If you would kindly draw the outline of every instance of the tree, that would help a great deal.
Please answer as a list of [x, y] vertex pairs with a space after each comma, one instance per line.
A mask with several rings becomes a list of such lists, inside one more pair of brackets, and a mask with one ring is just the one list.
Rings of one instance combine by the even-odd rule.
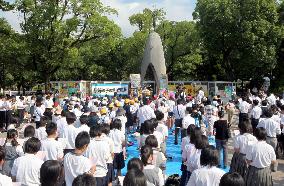
[[107, 39], [112, 34], [121, 31], [115, 23], [109, 20], [106, 15], [109, 14], [116, 14], [115, 10], [109, 7], [105, 7], [99, 0], [64, 0], [60, 1], [28, 0], [19, 0], [17, 4], [18, 10], [23, 14], [24, 20], [21, 26], [26, 39], [27, 44], [30, 51], [30, 60], [34, 68], [38, 72], [38, 76], [45, 84], [45, 89], [48, 90], [48, 84], [52, 76], [54, 75], [63, 67], [70, 66], [68, 67], [76, 66], [78, 54], [78, 49], [87, 42], [96, 41]]
[[256, 78], [267, 74], [275, 67], [276, 57], [276, 53], [279, 43], [280, 33], [280, 29], [277, 25], [278, 20], [277, 7], [277, 2], [268, 0], [212, 0], [198, 0], [194, 14], [194, 18], [197, 22], [197, 23], [204, 48], [208, 54], [206, 62], [212, 65], [221, 67], [224, 69], [227, 80], [235, 80], [240, 79], [247, 80]]

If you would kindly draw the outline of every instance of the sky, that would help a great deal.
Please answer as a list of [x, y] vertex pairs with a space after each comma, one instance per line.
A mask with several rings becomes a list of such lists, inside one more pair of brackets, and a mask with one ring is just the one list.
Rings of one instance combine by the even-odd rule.
[[[114, 20], [114, 22], [120, 26], [123, 34], [126, 37], [130, 37], [137, 28], [130, 25], [128, 18], [132, 15], [136, 13], [142, 12], [144, 8], [163, 8], [166, 13], [166, 19], [173, 21], [192, 20], [192, 12], [194, 11], [196, 0], [101, 0], [104, 4], [116, 9], [118, 11], [118, 15], [110, 16], [110, 19]], [[0, 17], [5, 17], [15, 30], [19, 32], [21, 31], [19, 24], [21, 20], [21, 16], [16, 12], [0, 12]]]

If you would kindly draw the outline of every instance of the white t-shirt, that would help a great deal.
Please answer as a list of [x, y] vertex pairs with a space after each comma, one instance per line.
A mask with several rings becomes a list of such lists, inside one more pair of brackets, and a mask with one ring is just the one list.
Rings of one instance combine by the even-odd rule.
[[248, 151], [246, 155], [246, 159], [250, 160], [253, 162], [249, 165], [256, 167], [257, 168], [263, 168], [268, 167], [271, 165], [271, 161], [276, 160], [276, 155], [274, 150], [272, 146], [268, 144], [264, 141], [259, 141], [253, 145], [252, 146]]
[[55, 160], [62, 159], [63, 157], [63, 151], [62, 144], [54, 139], [55, 138], [48, 138], [42, 141], [41, 142], [41, 151], [44, 151], [46, 156], [44, 157], [44, 161], [51, 160]]
[[257, 144], [257, 140], [256, 137], [248, 133], [246, 133], [242, 135], [236, 135], [238, 136], [234, 137], [233, 141], [234, 145], [234, 148], [239, 149], [240, 149], [240, 153], [245, 154], [247, 154], [248, 149], [252, 147], [251, 146], [255, 144], [256, 142]]
[[[158, 171], [159, 185], [162, 186], [163, 186], [165, 181], [163, 175], [162, 170], [159, 168], [158, 167], [159, 173]], [[154, 166], [156, 165], [146, 165], [145, 167], [144, 165], [144, 170], [157, 168]]]
[[77, 133], [83, 132], [84, 131], [89, 133], [90, 129], [90, 127], [88, 125], [84, 124], [85, 125], [81, 125], [78, 129], [79, 132]]
[[40, 107], [36, 107], [34, 112], [35, 120], [36, 121], [40, 121], [40, 119], [43, 115], [44, 112], [42, 108]]
[[161, 134], [165, 137], [164, 138], [168, 137], [168, 127], [163, 123], [161, 123], [159, 122], [157, 127], [156, 130], [157, 131], [161, 133], [163, 133]]
[[193, 117], [192, 118], [190, 114], [189, 114], [185, 115], [185, 117], [183, 119], [182, 123], [182, 127], [183, 129], [187, 129], [189, 125], [194, 124], [195, 126], [195, 119]]
[[156, 118], [156, 116], [153, 109], [148, 105], [145, 105], [141, 107], [138, 109], [137, 116], [138, 120], [139, 118], [139, 123], [140, 125], [146, 121], [147, 120], [154, 118]]
[[40, 170], [41, 166], [43, 163], [43, 161], [39, 159], [36, 155], [32, 154], [27, 154], [24, 156], [20, 157], [15, 160], [11, 171], [11, 175], [16, 177], [16, 181], [21, 183], [23, 185], [36, 186], [40, 185]]
[[39, 128], [35, 130], [35, 137], [39, 139], [40, 140], [45, 140], [47, 138], [46, 127], [39, 127]]
[[121, 129], [122, 133], [126, 134], [125, 133], [127, 120], [128, 119], [124, 116], [118, 116], [113, 119], [120, 119], [121, 121], [122, 126]]
[[96, 170], [94, 176], [95, 177], [105, 177], [108, 171], [107, 165], [107, 161], [111, 155], [108, 143], [105, 140], [101, 139], [92, 139], [85, 153], [85, 156], [90, 159], [94, 159], [96, 162]]
[[162, 133], [158, 131], [154, 131], [153, 134], [157, 139], [158, 143], [158, 148], [160, 148], [160, 146], [164, 141], [165, 139]]
[[193, 172], [187, 184], [187, 186], [219, 186], [220, 181], [221, 177], [226, 173], [224, 171], [216, 167], [215, 166], [210, 168], [207, 166], [205, 167], [203, 167], [194, 171]]
[[63, 129], [63, 133], [62, 137], [66, 139], [66, 149], [75, 149], [75, 140], [77, 136], [77, 135], [79, 132], [77, 128], [75, 128], [75, 126], [71, 124], [64, 127], [66, 128]]
[[[107, 142], [109, 146], [110, 152], [111, 154], [114, 153], [114, 143], [112, 139], [108, 136], [104, 134], [101, 135], [103, 136], [101, 136], [103, 140]], [[113, 159], [111, 155], [107, 161], [107, 163], [113, 163]]]
[[12, 186], [13, 185], [12, 180], [11, 178], [5, 175], [2, 175], [0, 172], [0, 186]]
[[59, 138], [62, 138], [63, 136], [63, 129], [67, 126], [68, 126], [66, 119], [66, 117], [61, 117], [57, 122], [57, 130]]
[[277, 137], [275, 136], [281, 133], [280, 124], [276, 122], [271, 118], [266, 118], [264, 119], [259, 121], [259, 125], [258, 123], [257, 128], [262, 127], [266, 130], [268, 138], [269, 137]]
[[251, 117], [255, 119], [260, 119], [260, 117], [262, 113], [262, 109], [258, 106], [254, 106], [251, 112]]
[[182, 151], [184, 151], [186, 146], [190, 144], [190, 138], [191, 137], [187, 136], [183, 138], [182, 139], [181, 147]]
[[81, 155], [82, 156], [76, 156], [78, 155], [71, 153], [69, 153], [64, 156], [64, 166], [65, 176], [66, 186], [72, 186], [72, 183], [74, 179], [78, 176], [83, 174], [91, 170], [92, 166], [92, 161], [87, 158]]
[[125, 140], [125, 135], [122, 133], [123, 132], [117, 129], [114, 129], [110, 131], [109, 137], [113, 140], [114, 144], [114, 153], [118, 153], [122, 152], [122, 144]]

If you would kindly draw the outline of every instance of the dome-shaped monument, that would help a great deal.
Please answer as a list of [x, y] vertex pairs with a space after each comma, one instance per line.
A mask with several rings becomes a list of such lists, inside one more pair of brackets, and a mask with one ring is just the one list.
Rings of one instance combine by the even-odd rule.
[[166, 88], [168, 81], [167, 83], [166, 67], [164, 53], [161, 39], [158, 33], [152, 31], [149, 35], [146, 45], [145, 49], [142, 63], [141, 68], [141, 79], [143, 84], [147, 69], [150, 68], [153, 73], [155, 79], [156, 85], [156, 91], [158, 92], [159, 88], [160, 89]]

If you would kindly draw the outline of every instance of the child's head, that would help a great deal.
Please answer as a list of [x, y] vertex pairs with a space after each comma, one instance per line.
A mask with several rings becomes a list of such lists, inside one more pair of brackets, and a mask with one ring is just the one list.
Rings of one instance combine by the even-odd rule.
[[40, 169], [40, 181], [42, 186], [55, 186], [59, 184], [58, 182], [63, 173], [62, 167], [60, 163], [58, 161], [54, 160], [48, 160], [43, 163]]
[[74, 123], [76, 120], [76, 115], [72, 112], [67, 112], [66, 115], [66, 120], [68, 125], [74, 124]]
[[146, 138], [145, 143], [145, 144], [153, 148], [157, 148], [158, 147], [158, 143], [157, 139], [154, 135], [150, 135]]
[[34, 137], [32, 137], [28, 139], [25, 143], [24, 149], [25, 153], [31, 154], [35, 154], [39, 151], [41, 147], [41, 143], [39, 139]]
[[188, 114], [192, 114], [192, 108], [190, 107], [186, 107], [186, 113]]
[[143, 162], [138, 158], [133, 158], [130, 160], [129, 161], [127, 165], [127, 169], [128, 171], [132, 169], [138, 169], [142, 171], [143, 171], [144, 166], [143, 168]]
[[90, 129], [90, 136], [91, 138], [100, 137], [102, 133], [102, 127], [99, 125], [94, 125], [96, 126], [92, 126]]
[[192, 132], [193, 130], [194, 132], [195, 126], [196, 128], [195, 124], [190, 124], [187, 129], [187, 134], [189, 137]]
[[82, 132], [80, 132], [77, 136], [75, 140], [75, 145], [76, 149], [81, 150], [84, 152], [87, 148], [90, 142], [90, 137], [88, 133], [84, 131]]
[[6, 154], [5, 148], [2, 146], [0, 146], [0, 165], [1, 167], [4, 163]]
[[108, 135], [110, 132], [110, 125], [108, 124], [103, 124], [102, 127], [102, 133], [106, 135]]
[[122, 126], [121, 120], [119, 119], [115, 119], [112, 123], [111, 127], [112, 129], [116, 129], [120, 130]]
[[18, 134], [17, 130], [15, 129], [11, 129], [7, 131], [7, 140], [11, 140], [12, 147], [13, 146], [17, 146], [18, 144], [17, 140]]
[[155, 112], [156, 118], [158, 121], [162, 121], [164, 118], [164, 113], [160, 111], [157, 111]]
[[35, 128], [31, 125], [27, 126], [24, 130], [24, 137], [26, 138], [30, 137], [34, 137], [35, 133]]
[[154, 130], [153, 124], [150, 120], [146, 120], [142, 125], [143, 125], [143, 134], [153, 134]]
[[220, 181], [220, 182], [219, 186], [245, 186], [245, 183], [243, 178], [239, 173], [235, 172], [231, 173], [227, 173], [223, 175]]
[[145, 176], [143, 172], [141, 170], [135, 169], [130, 169], [132, 170], [128, 171], [125, 177], [123, 182], [123, 186], [145, 186], [147, 185], [147, 181]]
[[180, 184], [180, 178], [178, 174], [174, 174], [170, 176], [169, 176], [166, 181], [165, 186], [179, 186]]
[[258, 141], [265, 141], [266, 139], [267, 134], [266, 130], [262, 127], [258, 127], [260, 128], [256, 128], [255, 134], [255, 138], [256, 137]]
[[80, 117], [80, 121], [81, 125], [87, 124], [89, 120], [87, 115], [81, 115]]
[[49, 120], [49, 118], [45, 116], [43, 116], [42, 118], [41, 116], [40, 123], [40, 127], [44, 127], [48, 124]]
[[96, 186], [96, 181], [95, 177], [89, 174], [86, 174], [85, 172], [85, 174], [77, 176], [73, 181], [72, 186]]
[[240, 124], [238, 126], [240, 130], [241, 135], [242, 134], [247, 133], [251, 133], [252, 131], [252, 126], [249, 120], [247, 120], [249, 119], [245, 120]]
[[218, 117], [220, 118], [224, 118], [225, 113], [223, 112], [225, 111], [218, 111]]
[[158, 124], [158, 120], [155, 118], [153, 118], [149, 120], [152, 122], [153, 131], [154, 130], [157, 128]]
[[55, 123], [51, 122], [47, 124], [46, 127], [46, 132], [48, 136], [55, 135], [57, 134], [57, 125]]
[[191, 131], [190, 138], [190, 143], [195, 144], [195, 142], [197, 138], [201, 138], [202, 134], [202, 132], [200, 128], [196, 127], [195, 126], [194, 130]]
[[153, 151], [151, 147], [147, 145], [143, 145], [145, 146], [142, 146], [141, 151], [141, 159], [143, 163], [144, 167], [145, 166], [152, 163], [153, 157]]
[[219, 163], [219, 157], [218, 152], [214, 146], [210, 146], [206, 148], [201, 151], [200, 160], [200, 165], [203, 166], [208, 166], [212, 167], [213, 166], [217, 166]]
[[209, 146], [209, 144], [207, 136], [203, 135], [199, 138], [200, 137], [196, 138], [196, 139], [194, 144], [196, 149], [203, 149]]

